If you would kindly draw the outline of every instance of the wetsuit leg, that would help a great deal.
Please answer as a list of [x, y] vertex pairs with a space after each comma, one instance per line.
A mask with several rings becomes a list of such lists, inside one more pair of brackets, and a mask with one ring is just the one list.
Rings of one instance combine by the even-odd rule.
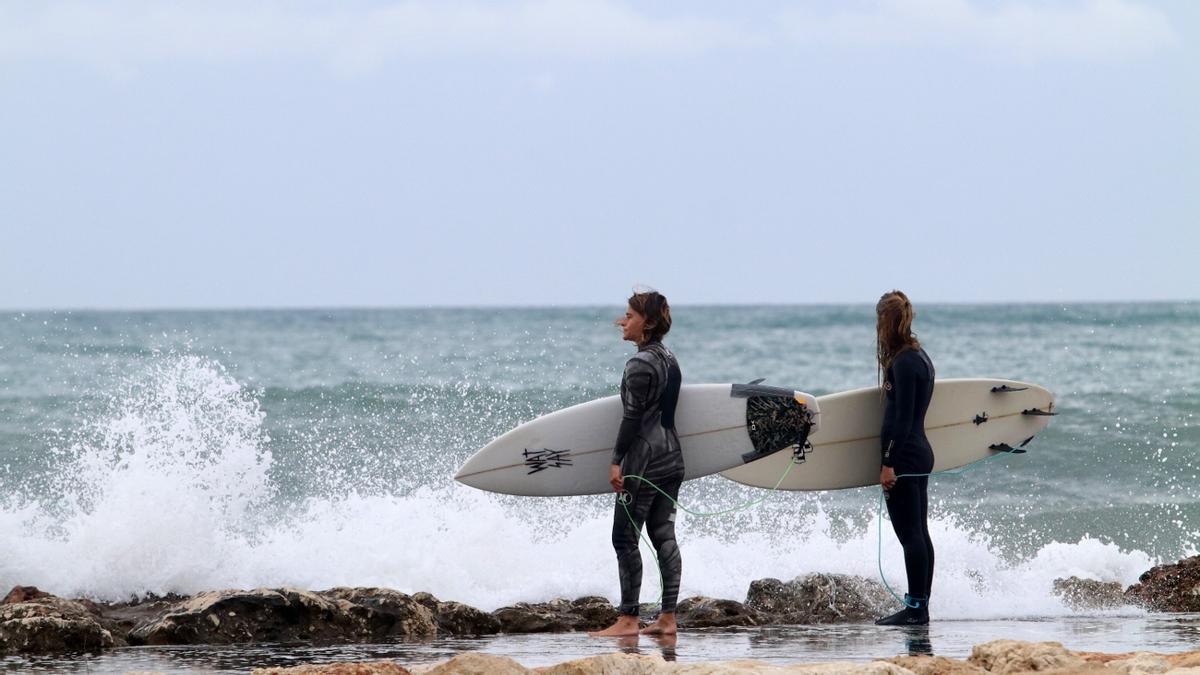
[[648, 515], [646, 525], [651, 543], [655, 547], [663, 585], [663, 589], [660, 612], [675, 612], [678, 595], [682, 568], [681, 555], [675, 537], [676, 503], [682, 478], [666, 479], [659, 485], [670, 497], [656, 491], [655, 498]]
[[[637, 616], [642, 574], [642, 565], [638, 542], [642, 524], [633, 514], [633, 503], [622, 504], [619, 495], [615, 507], [613, 522], [612, 541], [616, 553], [621, 594], [621, 602], [619, 610], [622, 615]], [[634, 516], [634, 522], [630, 522], [630, 516]]]
[[900, 478], [888, 493], [887, 508], [895, 532], [903, 548], [910, 596], [923, 599], [928, 597], [932, 567], [932, 544], [929, 538], [926, 520], [927, 510], [927, 476]]
[[935, 556], [934, 547], [929, 533], [928, 524], [929, 505], [928, 494], [928, 477], [922, 477], [923, 482], [921, 492], [921, 522], [927, 554], [927, 572], [925, 577], [926, 581], [923, 597], [930, 598], [934, 569]]
[[639, 546], [640, 533], [653, 505], [656, 492], [648, 486], [640, 485], [640, 481], [626, 480], [626, 492], [618, 495], [615, 506], [612, 536], [612, 541], [617, 557], [621, 595], [620, 614], [634, 616], [639, 615], [639, 601], [642, 577], [642, 562]]
[[[634, 616], [639, 614], [639, 602], [642, 578], [642, 562], [639, 546], [639, 539], [643, 524], [647, 528], [650, 540], [656, 550], [664, 585], [662, 611], [671, 613], [675, 609], [681, 572], [681, 559], [674, 535], [675, 505], [682, 476], [653, 480], [656, 485], [669, 494], [670, 499], [648, 484], [632, 480], [626, 482], [628, 497], [623, 505], [619, 497], [615, 506], [612, 540], [617, 555], [621, 594], [620, 614]], [[635, 487], [629, 483], [639, 483]]]

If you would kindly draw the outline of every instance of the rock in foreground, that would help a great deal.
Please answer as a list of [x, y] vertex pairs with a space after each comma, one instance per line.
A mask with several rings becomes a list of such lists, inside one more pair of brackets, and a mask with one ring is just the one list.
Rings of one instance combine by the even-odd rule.
[[[782, 665], [750, 660], [704, 663], [672, 663], [657, 655], [608, 654], [569, 661], [550, 666], [530, 669], [507, 657], [478, 653], [461, 654], [447, 661], [408, 667], [413, 675], [653, 675], [752, 675], [757, 674], [854, 675], [1015, 675], [1022, 673], [1051, 673], [1059, 675], [1196, 675], [1200, 670], [1200, 652], [1167, 655], [1139, 654], [1110, 655], [1073, 652], [1054, 642], [1034, 643], [1000, 640], [976, 646], [966, 661], [943, 657], [911, 656], [857, 663], [848, 662]], [[354, 664], [338, 664], [330, 666], [255, 670], [255, 675], [390, 675], [403, 671], [386, 669], [401, 667], [393, 663], [360, 664], [371, 669], [359, 671], [336, 670]]]
[[257, 669], [253, 671], [254, 675], [410, 675], [409, 670], [397, 664], [386, 662], [376, 663], [338, 663], [322, 665], [310, 665], [286, 668], [273, 668]]
[[1087, 669], [1085, 660], [1071, 652], [1056, 642], [1045, 642], [1033, 643], [1010, 640], [998, 640], [973, 647], [969, 662], [987, 672], [1003, 675], [1041, 671], [1066, 669], [1072, 672], [1079, 672]]

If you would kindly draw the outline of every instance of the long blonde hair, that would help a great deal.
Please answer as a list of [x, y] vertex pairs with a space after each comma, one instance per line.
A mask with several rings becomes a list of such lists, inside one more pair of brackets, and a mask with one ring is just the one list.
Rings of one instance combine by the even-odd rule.
[[920, 343], [912, 330], [912, 324], [915, 317], [915, 312], [907, 296], [899, 290], [892, 290], [882, 295], [876, 306], [877, 320], [877, 356], [881, 386], [886, 372], [899, 354], [907, 350], [920, 348]]

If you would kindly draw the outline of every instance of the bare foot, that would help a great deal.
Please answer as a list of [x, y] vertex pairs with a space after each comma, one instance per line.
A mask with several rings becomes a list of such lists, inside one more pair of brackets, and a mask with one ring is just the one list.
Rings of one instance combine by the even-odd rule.
[[608, 637], [627, 636], [632, 635], [636, 636], [639, 632], [640, 623], [638, 617], [622, 615], [612, 626], [600, 631], [588, 632], [589, 637]]
[[649, 625], [641, 631], [643, 634], [652, 635], [676, 635], [677, 629], [675, 615], [672, 611], [671, 613], [662, 613], [654, 623]]

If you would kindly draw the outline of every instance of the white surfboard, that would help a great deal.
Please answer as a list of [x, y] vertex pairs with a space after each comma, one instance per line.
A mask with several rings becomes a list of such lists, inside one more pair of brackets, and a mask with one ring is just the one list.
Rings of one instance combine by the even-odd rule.
[[[1030, 440], [1048, 424], [1054, 411], [1055, 397], [1051, 392], [1037, 385], [1001, 379], [937, 379], [926, 419], [925, 431], [935, 454], [934, 471], [953, 469], [1004, 452], [1023, 452]], [[751, 486], [792, 490], [824, 490], [878, 485], [880, 470], [880, 433], [884, 404], [877, 386], [818, 397], [822, 421], [821, 427], [808, 436], [811, 448], [804, 453], [804, 461], [788, 469], [788, 463], [793, 461], [793, 453], [779, 453], [721, 473], [725, 477]], [[786, 479], [778, 484], [786, 470]]]
[[[548, 496], [599, 494], [613, 492], [608, 480], [611, 457], [623, 411], [619, 396], [611, 396], [553, 412], [521, 425], [497, 438], [472, 456], [455, 476], [456, 480], [479, 489], [515, 495]], [[684, 459], [686, 480], [709, 475], [788, 448], [819, 427], [819, 410], [814, 396], [795, 391], [755, 384], [690, 384], [681, 387], [675, 419]]]

